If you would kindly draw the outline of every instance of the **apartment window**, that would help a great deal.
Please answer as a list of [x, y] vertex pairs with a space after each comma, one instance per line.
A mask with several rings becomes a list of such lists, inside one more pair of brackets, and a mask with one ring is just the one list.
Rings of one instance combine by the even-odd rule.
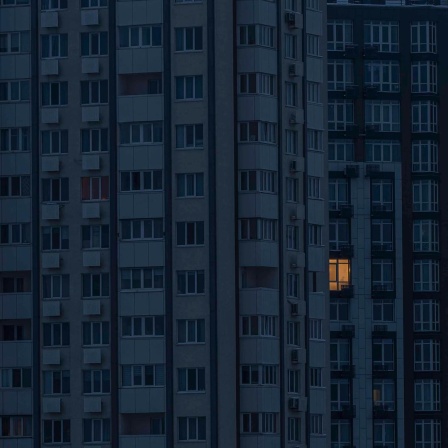
[[373, 402], [374, 408], [379, 408], [383, 410], [391, 411], [395, 411], [395, 384], [394, 380], [390, 379], [373, 379]]
[[247, 218], [245, 219], [239, 219], [239, 238], [242, 240], [253, 240], [276, 241], [277, 237], [277, 220], [254, 218]]
[[313, 387], [322, 387], [323, 383], [322, 379], [323, 373], [323, 369], [319, 367], [310, 367], [309, 370], [310, 382], [310, 386]]
[[372, 127], [376, 130], [383, 132], [400, 132], [400, 101], [394, 101], [370, 100], [365, 102], [365, 124]]
[[121, 336], [124, 337], [151, 337], [164, 336], [165, 333], [164, 316], [146, 316], [142, 317], [122, 317]]
[[331, 219], [329, 225], [329, 242], [330, 250], [341, 250], [342, 247], [348, 245], [350, 241], [349, 228], [349, 224], [348, 220], [344, 219]]
[[414, 300], [414, 332], [436, 332], [440, 331], [440, 306], [438, 301], [434, 299], [421, 299], [417, 300]]
[[333, 91], [343, 91], [349, 86], [353, 85], [354, 78], [353, 67], [353, 60], [340, 60], [330, 59], [328, 62], [328, 90]]
[[301, 434], [301, 422], [300, 418], [296, 417], [289, 417], [288, 420], [288, 442], [301, 442], [302, 439]]
[[298, 133], [297, 131], [289, 130], [285, 130], [285, 150], [286, 154], [294, 155], [298, 155]]
[[341, 161], [346, 162], [354, 160], [354, 145], [353, 140], [338, 139], [336, 140], [328, 140], [328, 155], [329, 161]]
[[22, 244], [30, 244], [31, 240], [31, 229], [29, 223], [25, 223], [21, 224], [16, 223], [14, 224], [0, 224], [0, 244], [11, 244], [15, 245]]
[[48, 130], [46, 131], [42, 131], [41, 136], [41, 150], [43, 155], [58, 154], [64, 154], [68, 153], [68, 130], [56, 130], [52, 131]]
[[329, 130], [346, 130], [347, 125], [354, 124], [354, 108], [353, 101], [349, 100], [328, 100], [328, 124]]
[[381, 163], [386, 162], [395, 162], [400, 160], [400, 152], [401, 150], [399, 141], [379, 140], [366, 140], [365, 146], [366, 154], [366, 162], [379, 162]]
[[69, 226], [42, 226], [42, 251], [59, 250], [65, 250], [69, 249]]
[[178, 376], [178, 392], [190, 393], [199, 392], [205, 392], [205, 368], [177, 368]]
[[103, 273], [101, 274], [82, 274], [82, 298], [90, 298], [109, 297], [109, 273]]
[[0, 102], [13, 102], [30, 101], [30, 84], [28, 80], [26, 81], [4, 81], [0, 82]]
[[108, 129], [104, 128], [105, 129], [81, 129], [81, 150], [83, 153], [94, 152], [104, 152], [108, 151]]
[[165, 366], [162, 364], [158, 364], [154, 365], [122, 365], [122, 387], [144, 387], [165, 386]]
[[259, 316], [255, 315], [253, 316], [243, 316], [241, 319], [241, 332], [242, 336], [258, 336], [273, 337], [277, 336], [277, 320], [275, 316], [267, 316], [263, 315]]
[[254, 45], [267, 47], [274, 48], [274, 28], [269, 26], [258, 24], [252, 25], [244, 25], [238, 27], [238, 45], [241, 46], [254, 46]]
[[42, 179], [42, 202], [65, 202], [69, 201], [69, 178], [49, 178], [47, 179]]
[[395, 341], [392, 339], [373, 339], [372, 343], [373, 345], [372, 353], [373, 363], [373, 369], [376, 370], [393, 371], [395, 367], [394, 355], [395, 353]]
[[287, 297], [299, 298], [300, 294], [300, 278], [299, 274], [294, 274], [288, 273], [286, 278], [287, 282], [287, 286], [286, 291]]
[[422, 260], [414, 260], [413, 269], [414, 273], [413, 284], [413, 290], [416, 292], [435, 292], [439, 291], [439, 260], [432, 260], [424, 259]]
[[31, 368], [4, 368], [0, 370], [0, 388], [31, 388]]
[[81, 226], [82, 244], [82, 249], [102, 249], [109, 248], [109, 225], [87, 225], [85, 226]]
[[164, 238], [163, 222], [163, 218], [153, 218], [149, 219], [125, 220], [121, 220], [121, 239], [126, 241], [129, 240], [160, 240]]
[[1, 438], [17, 438], [32, 437], [32, 416], [24, 416], [22, 415], [16, 416], [0, 415]]
[[70, 443], [70, 436], [71, 432], [70, 427], [70, 419], [59, 420], [61, 419], [51, 420], [43, 419], [43, 443], [47, 444], [64, 443]]
[[320, 435], [320, 436], [325, 434], [323, 426], [323, 415], [317, 414], [310, 414], [310, 434], [313, 435]]
[[441, 389], [439, 380], [429, 379], [415, 379], [414, 382], [414, 411], [429, 411], [433, 412], [440, 411], [441, 405]]
[[239, 176], [239, 186], [241, 192], [249, 192], [272, 193], [276, 193], [276, 171], [252, 170], [250, 171], [240, 171]]
[[176, 125], [176, 149], [202, 149], [204, 145], [203, 124], [193, 124], [189, 125]]
[[98, 80], [96, 81], [81, 81], [81, 105], [89, 105], [108, 104], [108, 80]]
[[163, 187], [163, 183], [162, 170], [153, 170], [149, 171], [122, 171], [120, 174], [121, 181], [120, 184], [121, 188], [121, 192], [148, 191], [161, 191]]
[[301, 389], [300, 384], [300, 370], [288, 370], [288, 393], [299, 394], [300, 394]]
[[436, 102], [430, 101], [416, 101], [412, 103], [412, 132], [425, 132], [438, 133], [438, 107]]
[[102, 345], [109, 345], [109, 322], [83, 322], [82, 326], [83, 330], [83, 346]]
[[42, 294], [44, 299], [53, 299], [68, 298], [70, 289], [69, 274], [58, 275], [52, 274], [54, 275], [42, 275]]
[[[110, 419], [103, 419], [97, 418], [95, 419], [83, 419], [83, 442], [86, 443], [110, 442]], [[100, 0], [89, 0], [92, 2], [98, 1]], [[83, 0], [83, 3], [88, 1], [87, 0]]]
[[61, 323], [60, 322], [56, 323], [43, 323], [43, 347], [64, 346], [70, 346], [70, 328], [69, 323], [65, 322]]
[[0, 6], [7, 6], [5, 7], [14, 6], [18, 6], [27, 5], [29, 4], [29, 0], [0, 0]]
[[299, 188], [299, 183], [298, 179], [289, 177], [287, 177], [285, 181], [286, 185], [286, 201], [289, 202], [298, 202]]
[[128, 290], [140, 290], [163, 289], [164, 285], [164, 274], [163, 267], [154, 267], [152, 268], [143, 268], [121, 269], [121, 288], [123, 291]]
[[[308, 81], [307, 84], [307, 101], [313, 103], [321, 103], [321, 84], [317, 82], [312, 82]], [[296, 83], [294, 85], [297, 87]]]
[[179, 442], [196, 441], [206, 441], [206, 417], [178, 417], [178, 436]]
[[176, 223], [177, 235], [177, 246], [195, 246], [204, 244], [204, 221], [196, 221], [194, 222], [180, 222]]
[[438, 143], [434, 141], [427, 140], [412, 141], [412, 172], [438, 172]]
[[312, 340], [324, 340], [322, 326], [322, 320], [318, 319], [309, 319], [309, 339]]
[[199, 271], [177, 271], [177, 295], [191, 295], [204, 294], [205, 290], [205, 280], [204, 271], [203, 270]]
[[287, 250], [299, 250], [299, 227], [297, 226], [288, 226], [290, 225], [286, 226], [286, 246]]
[[258, 142], [263, 143], [274, 144], [277, 142], [276, 135], [276, 124], [274, 123], [258, 121], [253, 121], [249, 122], [238, 122], [239, 138], [239, 143], [245, 143]]
[[92, 8], [107, 7], [108, 5], [108, 0], [81, 0], [81, 8]]
[[440, 343], [438, 340], [430, 339], [418, 339], [414, 341], [414, 371], [440, 371]]
[[306, 34], [306, 45], [307, 55], [310, 56], [315, 56], [317, 57], [321, 55], [320, 52], [320, 36], [318, 35], [310, 34]]
[[291, 12], [298, 12], [297, 1], [298, 0], [285, 0], [285, 10]]
[[176, 28], [175, 33], [176, 51], [181, 52], [202, 51], [203, 47], [203, 31], [202, 27], [185, 27], [183, 28]]
[[331, 411], [341, 411], [345, 409], [350, 406], [350, 383], [348, 379], [341, 379], [337, 380], [332, 378], [331, 383]]
[[393, 211], [393, 200], [394, 188], [392, 180], [379, 179], [371, 181], [371, 202], [372, 210], [379, 211]]
[[59, 395], [70, 394], [70, 370], [47, 370], [43, 372], [43, 395]]
[[434, 220], [413, 220], [413, 250], [416, 252], [439, 252], [439, 225], [438, 221]]
[[349, 260], [345, 259], [338, 259], [330, 259], [329, 264], [329, 273], [330, 287], [330, 291], [340, 291], [350, 286], [350, 264]]
[[398, 22], [388, 21], [366, 21], [364, 24], [364, 44], [374, 46], [381, 52], [399, 52], [399, 26]]
[[372, 313], [373, 321], [378, 322], [395, 322], [395, 303], [394, 299], [374, 299], [372, 302]]
[[323, 229], [321, 225], [312, 224], [308, 224], [308, 244], [311, 246], [322, 246], [323, 244], [323, 240], [322, 231]]
[[109, 394], [111, 389], [110, 370], [103, 369], [105, 370], [83, 370], [83, 394]]
[[389, 251], [393, 250], [393, 223], [391, 219], [372, 219], [371, 224], [371, 240], [373, 249], [385, 250]]
[[[175, 0], [175, 3], [181, 3], [185, 4], [192, 3], [200, 3], [203, 1], [201, 0]], [[123, 1], [128, 1], [126, 0], [125, 0]]]
[[30, 33], [27, 31], [23, 31], [21, 32], [14, 32], [0, 33], [0, 54], [5, 54], [30, 53]]
[[320, 3], [319, 0], [307, 0], [306, 3], [306, 8], [310, 10], [319, 11], [321, 11]]
[[398, 62], [394, 61], [365, 61], [364, 80], [365, 85], [377, 87], [380, 92], [400, 92], [400, 67]]
[[22, 127], [20, 128], [0, 128], [0, 152], [26, 151], [30, 151], [31, 147], [31, 142], [30, 127]]
[[30, 275], [30, 271], [26, 271], [22, 273], [17, 273], [17, 275], [13, 272], [5, 273], [4, 276], [0, 277], [0, 291], [5, 294], [12, 293], [16, 293], [31, 292]]
[[330, 321], [348, 321], [350, 314], [350, 304], [349, 299], [331, 298], [330, 296]]
[[245, 73], [239, 75], [239, 94], [256, 94], [274, 96], [274, 82], [275, 78], [274, 75], [263, 73]]
[[415, 421], [415, 448], [441, 448], [442, 444], [441, 428], [441, 424], [439, 420], [427, 419], [419, 419]]
[[345, 446], [350, 446], [351, 442], [351, 421], [347, 420], [332, 419], [331, 424], [331, 445], [335, 448], [341, 448]]
[[177, 182], [177, 197], [181, 198], [204, 197], [204, 173], [192, 173], [190, 174], [176, 174]]
[[437, 53], [437, 27], [436, 23], [427, 21], [423, 21], [421, 22], [415, 22], [411, 23], [411, 53]]
[[63, 58], [67, 57], [68, 49], [68, 34], [46, 34], [41, 36], [41, 55], [42, 59], [46, 59]]
[[301, 337], [300, 332], [300, 322], [293, 322], [289, 321], [291, 322], [287, 322], [287, 344], [290, 345], [296, 346], [300, 346]]
[[88, 56], [104, 56], [108, 54], [108, 32], [91, 32], [89, 33], [81, 33], [81, 56], [85, 57]]
[[438, 203], [438, 195], [439, 189], [438, 182], [434, 180], [421, 180], [417, 181], [413, 181], [413, 212], [436, 212], [439, 210]]
[[411, 67], [411, 71], [412, 93], [437, 93], [437, 63], [430, 61], [420, 61], [418, 62], [413, 62]]
[[349, 370], [351, 363], [351, 354], [350, 341], [343, 339], [335, 339], [330, 341], [330, 366], [331, 370], [336, 371]]
[[155, 144], [162, 143], [163, 139], [163, 122], [158, 122], [129, 123], [120, 125], [120, 144], [124, 145]]
[[309, 128], [306, 130], [307, 140], [307, 149], [313, 151], [319, 151], [319, 152], [323, 151], [323, 131], [321, 130], [313, 129]]
[[242, 413], [241, 416], [241, 432], [244, 434], [277, 434], [277, 413]]
[[[56, 10], [67, 9], [67, 0], [42, 0], [41, 5], [41, 10], [43, 11]], [[28, 4], [28, 0], [15, 0], [17, 4], [21, 3]], [[5, 1], [5, 2], [10, 0], [2, 0]]]
[[183, 76], [175, 78], [176, 92], [176, 100], [188, 100], [203, 99], [203, 79], [202, 75], [197, 75], [195, 76]]
[[330, 51], [344, 51], [347, 45], [353, 44], [353, 22], [348, 20], [329, 20], [327, 24], [327, 49]]
[[180, 344], [188, 344], [205, 343], [205, 319], [187, 320], [182, 319], [177, 321], [177, 342]]
[[68, 101], [68, 82], [46, 82], [41, 84], [42, 106], [62, 106], [67, 105]]
[[393, 261], [389, 259], [372, 260], [372, 291], [394, 291], [395, 287], [394, 276], [394, 270]]
[[392, 420], [374, 420], [374, 445], [378, 445], [387, 448], [395, 448], [395, 422]]
[[[119, 27], [119, 48], [131, 48], [154, 47], [160, 47], [162, 44], [162, 25], [149, 25], [147, 26], [131, 26]], [[177, 31], [176, 33], [176, 39], [177, 37]]]

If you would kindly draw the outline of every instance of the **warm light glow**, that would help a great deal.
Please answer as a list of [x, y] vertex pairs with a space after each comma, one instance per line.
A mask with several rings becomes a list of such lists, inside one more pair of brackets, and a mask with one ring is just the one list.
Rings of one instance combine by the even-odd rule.
[[330, 291], [339, 291], [345, 286], [350, 285], [350, 264], [348, 259], [329, 259], [329, 275]]

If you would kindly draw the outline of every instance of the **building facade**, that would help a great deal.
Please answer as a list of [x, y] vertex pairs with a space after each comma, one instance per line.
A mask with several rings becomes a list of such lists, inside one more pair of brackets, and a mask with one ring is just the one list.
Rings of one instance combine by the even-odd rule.
[[319, 0], [275, 2], [263, 0], [222, 1], [103, 0], [0, 0], [0, 368], [0, 447], [86, 446], [131, 448], [188, 446], [227, 447], [329, 447], [330, 421], [328, 351], [326, 174], [325, 5]]
[[445, 194], [442, 187], [447, 160], [443, 150], [447, 137], [444, 125], [448, 107], [442, 100], [447, 93], [444, 81], [447, 71], [444, 43], [446, 39], [448, 12], [445, 6], [435, 6], [377, 2], [374, 4], [328, 4], [329, 169], [330, 249], [330, 287], [332, 447], [426, 447], [439, 448], [448, 446], [446, 416], [442, 403], [447, 396], [442, 375], [446, 368], [443, 352], [446, 336], [441, 320], [445, 313], [443, 295], [447, 287], [443, 274], [446, 269], [445, 252], [447, 244]]

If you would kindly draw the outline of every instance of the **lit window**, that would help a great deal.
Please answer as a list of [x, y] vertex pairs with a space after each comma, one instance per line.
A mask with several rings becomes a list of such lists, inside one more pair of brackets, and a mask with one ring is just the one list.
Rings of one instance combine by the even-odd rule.
[[348, 287], [350, 283], [350, 264], [349, 260], [345, 259], [330, 259], [329, 269], [330, 285], [330, 291], [341, 291], [344, 287]]

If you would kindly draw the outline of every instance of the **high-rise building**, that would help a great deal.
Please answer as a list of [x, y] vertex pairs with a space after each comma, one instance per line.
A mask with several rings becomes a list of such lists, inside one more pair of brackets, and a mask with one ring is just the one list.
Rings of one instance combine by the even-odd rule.
[[448, 69], [448, 7], [418, 2], [363, 1], [350, 4], [328, 4], [328, 47], [329, 131], [330, 287], [332, 447], [440, 448], [448, 445], [447, 415], [442, 404], [448, 395], [442, 375], [448, 368], [443, 349], [448, 335], [442, 324], [448, 308], [443, 300], [448, 288], [446, 251], [448, 246], [446, 191], [442, 186], [448, 172], [446, 150], [448, 135], [445, 124], [448, 114], [446, 76]]
[[326, 168], [325, 7], [321, 0], [296, 1], [94, 0], [0, 0], [0, 368], [0, 447], [26, 448], [59, 445], [132, 448], [190, 447], [233, 448], [328, 447], [330, 422], [328, 353]]

